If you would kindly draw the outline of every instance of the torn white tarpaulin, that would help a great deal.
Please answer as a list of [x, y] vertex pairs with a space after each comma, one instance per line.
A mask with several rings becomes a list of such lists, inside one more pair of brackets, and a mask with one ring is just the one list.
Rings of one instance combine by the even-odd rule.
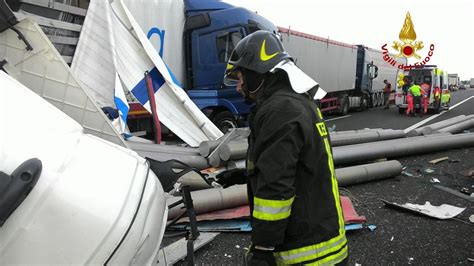
[[442, 219], [449, 219], [454, 217], [458, 215], [463, 212], [467, 208], [458, 207], [446, 204], [443, 204], [439, 206], [435, 206], [431, 205], [431, 203], [427, 201], [424, 205], [413, 204], [411, 203], [399, 204], [382, 200], [386, 205], [391, 207], [403, 209], [416, 212], [422, 214], [435, 218]]
[[[95, 103], [94, 98], [85, 91], [75, 75], [71, 71], [69, 67], [45, 34], [37, 24], [28, 18], [23, 19], [19, 18], [20, 22], [14, 26], [18, 31], [22, 33], [31, 46], [32, 50], [25, 49], [25, 43], [18, 38], [18, 34], [12, 30], [6, 30], [0, 33], [0, 60], [5, 60], [4, 68], [7, 73], [49, 102], [80, 124], [86, 133], [94, 135], [125, 147], [126, 145], [123, 139], [115, 129], [97, 104]], [[26, 106], [22, 103], [22, 99], [8, 99], [18, 103], [18, 108], [30, 108], [32, 116], [36, 115], [35, 106]], [[18, 17], [22, 14], [16, 14]]]
[[73, 63], [74, 73], [92, 90], [102, 89], [94, 95], [110, 95], [97, 100], [108, 104], [112, 103], [115, 86], [115, 74], [116, 72], [126, 91], [130, 91], [147, 110], [151, 110], [143, 74], [148, 70], [153, 80], [157, 111], [160, 121], [190, 146], [198, 146], [200, 142], [219, 138], [223, 134], [198, 108], [179, 85], [176, 79], [161, 58], [127, 8], [121, 1], [113, 1], [99, 0], [91, 2], [83, 27]]

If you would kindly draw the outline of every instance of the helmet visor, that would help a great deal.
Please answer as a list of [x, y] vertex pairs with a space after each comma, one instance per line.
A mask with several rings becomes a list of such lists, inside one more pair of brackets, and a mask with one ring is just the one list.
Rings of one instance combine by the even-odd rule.
[[239, 69], [235, 67], [231, 64], [229, 63], [225, 72], [223, 82], [225, 86], [237, 86], [237, 85], [239, 82], [239, 77], [238, 75]]

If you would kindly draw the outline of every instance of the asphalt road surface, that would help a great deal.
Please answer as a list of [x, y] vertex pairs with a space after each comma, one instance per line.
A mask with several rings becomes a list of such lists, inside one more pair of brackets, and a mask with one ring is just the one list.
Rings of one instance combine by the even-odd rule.
[[[348, 233], [350, 256], [348, 265], [455, 265], [474, 265], [474, 224], [469, 222], [469, 217], [474, 214], [474, 203], [438, 189], [430, 182], [431, 178], [439, 179], [441, 185], [456, 190], [465, 188], [474, 193], [474, 177], [463, 176], [463, 171], [474, 169], [474, 147], [427, 154], [397, 158], [406, 168], [404, 174], [390, 179], [341, 188], [341, 194], [350, 196], [359, 214], [367, 217], [366, 225], [375, 225], [377, 230], [371, 231], [366, 228]], [[377, 108], [361, 112], [352, 112], [346, 117], [328, 116], [328, 128], [335, 126], [337, 131], [344, 130], [368, 128], [406, 129], [433, 116], [417, 117], [409, 117], [399, 114], [396, 106], [386, 110]], [[242, 257], [245, 252], [244, 248], [250, 245], [250, 233], [222, 233], [210, 243], [195, 253], [195, 263], [199, 265], [242, 265]], [[428, 201], [433, 205], [447, 204], [467, 208], [454, 219], [441, 220], [385, 207], [381, 199], [402, 204], [406, 203], [423, 204]], [[469, 98], [469, 100], [439, 115], [424, 124], [425, 125], [463, 114], [474, 114], [474, 89], [452, 92], [451, 107]], [[450, 159], [434, 165], [427, 163], [431, 160], [446, 156]], [[184, 261], [177, 265], [185, 265]]]

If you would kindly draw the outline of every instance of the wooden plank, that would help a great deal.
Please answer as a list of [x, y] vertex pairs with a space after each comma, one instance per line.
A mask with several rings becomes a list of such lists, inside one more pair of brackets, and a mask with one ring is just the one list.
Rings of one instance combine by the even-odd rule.
[[42, 7], [68, 13], [81, 16], [85, 16], [87, 11], [87, 10], [82, 8], [69, 5], [57, 2], [51, 1], [48, 2], [35, 0], [21, 0], [20, 2], [33, 5]]

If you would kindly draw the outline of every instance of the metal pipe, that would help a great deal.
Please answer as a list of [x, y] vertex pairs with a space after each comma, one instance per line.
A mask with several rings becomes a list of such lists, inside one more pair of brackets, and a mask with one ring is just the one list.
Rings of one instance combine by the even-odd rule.
[[340, 187], [341, 186], [347, 186], [378, 180], [392, 177], [396, 176], [400, 174], [402, 170], [402, 166], [400, 162], [395, 160], [380, 162], [349, 167], [336, 169], [336, 176]]
[[199, 144], [199, 152], [201, 156], [206, 157], [210, 155], [211, 151], [215, 149], [219, 144], [222, 141], [218, 140], [213, 140], [209, 141], [204, 141]]
[[447, 127], [442, 128], [437, 131], [437, 132], [442, 133], [446, 133], [448, 132], [453, 134], [458, 133], [470, 128], [474, 127], [474, 119], [472, 118], [470, 119], [457, 124]]
[[459, 119], [465, 117], [465, 115], [461, 115], [459, 116], [458, 116], [448, 119], [435, 123], [431, 125], [429, 125], [412, 130], [408, 132], [407, 132], [406, 136], [408, 137], [419, 136], [423, 134], [424, 134], [423, 131], [424, 129], [430, 126], [437, 126], [437, 124], [447, 122], [449, 122], [455, 119]]
[[232, 169], [237, 169], [235, 168], [241, 169], [245, 169], [246, 167], [246, 160], [244, 159], [242, 160], [230, 161], [227, 163], [227, 167], [229, 170]]
[[[196, 191], [191, 192], [191, 196], [193, 200], [194, 208], [197, 214], [228, 208], [240, 206], [248, 204], [247, 190], [246, 185], [236, 185], [225, 189], [219, 188], [214, 188]], [[184, 205], [180, 203], [179, 207], [175, 207], [169, 210], [168, 219], [172, 219], [176, 217], [182, 212], [181, 207]], [[180, 197], [171, 197], [167, 202], [168, 205], [172, 204], [180, 199]]]
[[453, 135], [446, 133], [408, 138], [402, 140], [398, 139], [367, 143], [335, 147], [333, 150], [333, 155], [334, 163], [338, 165], [351, 163], [361, 161], [373, 160], [381, 158], [404, 156], [433, 152], [451, 149], [474, 146], [474, 133], [468, 133]]
[[435, 133], [436, 131], [445, 127], [448, 127], [467, 120], [473, 118], [474, 118], [474, 115], [464, 116], [466, 115], [460, 115], [460, 116], [450, 119], [442, 121], [429, 125], [425, 127], [424, 128], [422, 132], [425, 135], [427, 135]]
[[369, 131], [351, 134], [341, 134], [331, 135], [331, 144], [333, 147], [338, 146], [355, 144], [376, 141], [385, 140], [389, 139], [402, 138], [406, 136], [403, 130], [398, 130], [386, 129], [388, 130], [373, 131]]
[[158, 153], [173, 153], [189, 155], [194, 155], [198, 156], [199, 152], [198, 148], [182, 147], [175, 145], [152, 144], [148, 143], [130, 142], [126, 142], [130, 147], [130, 149], [137, 151], [157, 152]]
[[[191, 192], [194, 208], [197, 214], [218, 210], [240, 206], [248, 204], [247, 188], [246, 185], [236, 185], [225, 189], [219, 188], [214, 188], [195, 191]], [[363, 165], [345, 168], [336, 169], [335, 173], [340, 186], [347, 186], [356, 184], [366, 182], [392, 177], [400, 174], [402, 167], [398, 161], [387, 161], [383, 162]], [[180, 207], [175, 207], [169, 210], [168, 219], [172, 219], [176, 217], [184, 210], [180, 209], [183, 205], [181, 203]], [[168, 205], [178, 201], [180, 197], [172, 197], [167, 202]]]
[[368, 132], [377, 131], [381, 131], [385, 129], [379, 128], [365, 128], [363, 129], [355, 130], [337, 131], [330, 132], [330, 135], [347, 134], [354, 134]]
[[234, 141], [228, 143], [228, 144], [223, 146], [219, 151], [219, 157], [224, 161], [233, 160], [244, 159], [246, 156], [248, 148], [248, 143], [247, 139], [242, 139]]

